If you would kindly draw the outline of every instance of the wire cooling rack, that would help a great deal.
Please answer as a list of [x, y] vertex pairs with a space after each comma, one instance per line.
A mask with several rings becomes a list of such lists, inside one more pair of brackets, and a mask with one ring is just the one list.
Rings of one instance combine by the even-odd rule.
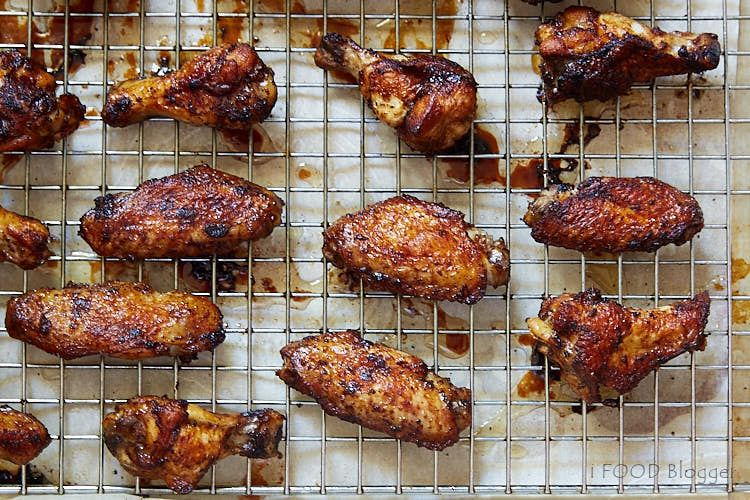
[[[750, 80], [744, 71], [743, 32], [748, 19], [740, 2], [727, 0], [592, 1], [599, 10], [615, 9], [651, 26], [718, 33], [724, 51], [722, 65], [707, 75], [661, 79], [609, 104], [562, 105], [548, 112], [534, 99], [539, 82], [531, 67], [534, 28], [569, 3], [529, 6], [518, 1], [347, 2], [343, 0], [206, 1], [7, 1], [0, 2], [2, 47], [21, 47], [56, 69], [61, 90], [76, 93], [89, 108], [88, 123], [53, 150], [24, 154], [15, 166], [7, 154], [0, 187], [4, 207], [43, 219], [58, 240], [51, 265], [27, 273], [1, 263], [0, 308], [13, 296], [41, 286], [62, 287], [67, 281], [144, 280], [160, 289], [181, 288], [212, 297], [225, 314], [228, 341], [188, 366], [156, 359], [137, 363], [93, 357], [66, 363], [0, 334], [0, 402], [37, 414], [50, 430], [54, 443], [10, 484], [0, 485], [0, 493], [105, 493], [168, 494], [160, 483], [147, 484], [123, 473], [102, 444], [100, 421], [113, 405], [137, 394], [164, 394], [229, 412], [271, 406], [288, 416], [280, 460], [263, 463], [233, 457], [220, 462], [202, 481], [198, 492], [240, 494], [389, 493], [550, 493], [714, 492], [747, 489], [748, 467], [748, 361], [742, 353], [750, 318], [744, 259], [749, 185], [742, 170], [750, 156], [741, 138], [750, 120], [743, 111]], [[505, 239], [511, 249], [512, 281], [472, 307], [373, 293], [345, 280], [321, 258], [320, 233], [326, 221], [397, 193], [409, 193], [462, 210], [478, 227]], [[429, 452], [325, 416], [314, 402], [286, 388], [272, 373], [281, 365], [277, 350], [288, 341], [327, 329], [356, 328], [367, 336], [419, 355], [436, 370], [473, 390], [474, 423], [458, 444], [443, 453]], [[132, 189], [144, 180], [180, 171], [202, 161], [273, 188], [286, 202], [284, 223], [268, 238], [229, 258], [162, 260], [133, 264], [97, 258], [77, 234], [79, 217], [100, 194]], [[646, 307], [673, 302], [708, 287], [713, 299], [707, 351], [674, 359], [614, 406], [583, 407], [552, 376], [548, 363], [530, 358], [524, 318], [535, 314], [543, 297], [593, 285], [625, 304]], [[535, 161], [545, 167], [561, 160], [581, 166], [572, 175], [655, 175], [698, 197], [706, 214], [706, 228], [691, 244], [650, 255], [584, 255], [534, 244], [520, 218], [537, 186], [513, 182]], [[475, 73], [481, 98], [477, 124], [496, 138], [499, 146], [428, 160], [404, 147], [365, 107], [355, 86], [316, 69], [310, 60], [316, 32], [345, 31], [361, 44], [390, 51], [441, 53]], [[98, 117], [108, 86], [122, 78], [162, 71], [215, 43], [237, 36], [253, 43], [276, 75], [280, 101], [246, 153], [233, 151], [216, 132], [158, 119], [124, 129], [108, 129]], [[499, 165], [488, 183], [472, 167], [456, 174], [461, 161]], [[571, 149], [558, 148], [564, 130]]]

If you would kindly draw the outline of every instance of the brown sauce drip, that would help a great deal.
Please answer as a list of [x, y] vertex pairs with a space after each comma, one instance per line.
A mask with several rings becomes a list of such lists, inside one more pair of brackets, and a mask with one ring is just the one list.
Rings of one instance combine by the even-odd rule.
[[[505, 180], [499, 171], [499, 158], [474, 158], [474, 184], [479, 185], [496, 183], [505, 184]], [[474, 155], [499, 154], [498, 142], [493, 134], [477, 125], [474, 126]], [[448, 163], [447, 177], [459, 183], [468, 183], [470, 179], [471, 168], [469, 158], [448, 158], [440, 160]], [[469, 155], [471, 136], [467, 134], [444, 154]]]

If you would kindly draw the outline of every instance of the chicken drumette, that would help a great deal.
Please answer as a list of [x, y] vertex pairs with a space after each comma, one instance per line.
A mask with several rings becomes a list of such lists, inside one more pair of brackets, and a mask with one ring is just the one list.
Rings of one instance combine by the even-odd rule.
[[394, 128], [401, 139], [416, 150], [431, 154], [447, 149], [468, 132], [476, 112], [477, 100], [477, 85], [472, 75], [459, 65], [440, 56], [426, 55], [404, 56], [388, 56], [359, 46], [351, 40], [335, 33], [329, 33], [322, 38], [315, 54], [315, 63], [323, 69], [347, 72], [357, 78], [363, 95], [379, 120]]
[[655, 77], [705, 71], [716, 68], [719, 64], [721, 49], [717, 35], [708, 33], [673, 32], [669, 33], [643, 25], [629, 18], [613, 12], [601, 13], [591, 8], [575, 6], [563, 10], [551, 22], [540, 25], [536, 32], [536, 40], [542, 60], [540, 70], [544, 85], [538, 96], [550, 105], [571, 97], [581, 102], [591, 100], [605, 101], [628, 92], [633, 83], [649, 81]]
[[0, 52], [0, 153], [11, 151], [26, 151], [50, 148], [55, 143], [75, 131], [84, 118], [85, 108], [75, 96], [68, 94], [57, 96], [55, 92], [57, 87], [54, 76], [48, 73], [42, 66], [28, 58], [16, 49]]
[[582, 399], [589, 403], [601, 401], [600, 386], [608, 387], [620, 393], [629, 392], [650, 372], [680, 354], [705, 349], [706, 337], [703, 333], [709, 313], [710, 303], [708, 293], [704, 292], [688, 300], [655, 309], [642, 309], [626, 308], [615, 302], [602, 298], [598, 290], [590, 289], [575, 295], [567, 294], [543, 300], [538, 318], [527, 318], [527, 324], [535, 340], [535, 349], [545, 355], [561, 369], [562, 376]]
[[41, 453], [50, 444], [51, 439], [45, 426], [32, 415], [15, 410], [7, 406], [0, 406], [0, 460], [6, 460], [18, 465], [25, 465]]
[[171, 490], [181, 494], [190, 493], [210, 467], [220, 460], [231, 455], [239, 455], [250, 458], [272, 458], [280, 456], [277, 448], [281, 435], [284, 417], [274, 410], [266, 409], [237, 414], [226, 414], [214, 413], [185, 401], [152, 396], [143, 396], [130, 399], [124, 404], [117, 405], [114, 412], [106, 415], [103, 421], [103, 433], [105, 445], [128, 473], [146, 479], [163, 479]]
[[32, 269], [44, 263], [52, 254], [47, 245], [52, 240], [47, 227], [39, 220], [9, 211], [0, 206], [0, 261], [7, 261], [17, 265], [23, 269]]

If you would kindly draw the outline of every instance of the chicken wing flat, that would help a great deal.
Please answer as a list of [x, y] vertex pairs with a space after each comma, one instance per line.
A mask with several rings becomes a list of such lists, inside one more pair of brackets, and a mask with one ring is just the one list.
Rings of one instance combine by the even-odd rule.
[[56, 95], [57, 86], [54, 76], [50, 74], [39, 64], [27, 58], [17, 50], [13, 49], [0, 52], [0, 153], [11, 151], [27, 151], [50, 148], [58, 141], [74, 132], [84, 118], [85, 108], [75, 96], [68, 94]]
[[124, 127], [152, 117], [167, 117], [194, 125], [202, 125], [231, 130], [249, 130], [254, 123], [260, 122], [269, 116], [277, 98], [277, 90], [273, 77], [273, 71], [263, 63], [251, 45], [242, 43], [217, 46], [195, 57], [178, 70], [159, 77], [125, 80], [115, 85], [109, 90], [102, 112], [103, 121], [111, 126]]
[[440, 377], [430, 370], [421, 359], [381, 344], [375, 344], [360, 338], [356, 330], [312, 336], [287, 345], [280, 351], [285, 363], [276, 374], [289, 386], [314, 398], [328, 414], [433, 450], [441, 450], [457, 442], [460, 432], [471, 424], [471, 394], [469, 389], [455, 387], [448, 379]]
[[68, 359], [98, 354], [127, 359], [143, 359], [161, 356], [178, 356], [187, 361], [195, 357], [199, 352], [212, 350], [225, 339], [222, 316], [218, 308], [208, 299], [177, 291], [160, 294], [144, 283], [114, 282], [100, 284], [70, 284], [59, 290], [43, 288], [23, 294], [10, 300], [7, 307], [5, 323], [10, 337], [32, 344], [49, 353]]
[[569, 294], [547, 298], [541, 305], [539, 317], [527, 319], [527, 324], [535, 340], [535, 348], [560, 367], [562, 376], [586, 403], [601, 401], [599, 386], [609, 387], [620, 393], [629, 392], [653, 370], [680, 354], [704, 349], [707, 337], [702, 333], [706, 325], [710, 307], [710, 299], [706, 291], [688, 300], [655, 309], [626, 308], [615, 302], [602, 298], [599, 291], [593, 288], [575, 295]]
[[0, 262], [7, 261], [17, 265], [23, 269], [32, 269], [44, 263], [52, 254], [47, 245], [52, 240], [47, 227], [39, 220], [9, 211], [0, 206]]
[[694, 198], [661, 181], [651, 177], [624, 178], [602, 177], [590, 177], [575, 187], [564, 184], [553, 185], [542, 192], [538, 198], [529, 204], [529, 208], [523, 220], [532, 229], [531, 235], [537, 242], [582, 251], [604, 251], [614, 253], [629, 251], [652, 252], [665, 245], [672, 243], [680, 245], [688, 241], [703, 228], [703, 215], [700, 207]]
[[199, 165], [181, 173], [166, 177], [147, 181], [130, 193], [108, 194], [95, 200], [95, 208], [87, 212], [81, 219], [80, 234], [98, 255], [131, 259], [185, 257], [227, 253], [246, 241], [256, 240], [267, 236], [281, 221], [283, 202], [272, 192], [239, 177], [216, 170], [204, 165]]
[[378, 289], [436, 300], [449, 300], [471, 304], [483, 298], [487, 285], [500, 286], [508, 282], [510, 269], [509, 253], [502, 238], [495, 241], [486, 233], [476, 229], [464, 220], [463, 214], [436, 203], [426, 202], [404, 194], [375, 204], [355, 214], [349, 214], [339, 219], [324, 232], [323, 255], [336, 266], [348, 270], [351, 274]]
[[476, 111], [477, 101], [477, 85], [472, 75], [458, 64], [439, 56], [427, 55], [403, 56], [387, 56], [359, 46], [353, 41], [335, 33], [329, 33], [322, 38], [314, 57], [316, 64], [323, 69], [347, 72], [357, 78], [363, 95], [379, 120], [394, 128], [400, 138], [415, 150], [431, 154], [447, 149], [469, 132]]
[[274, 410], [266, 409], [238, 414], [226, 414], [214, 413], [186, 401], [152, 396], [143, 396], [130, 399], [124, 404], [117, 405], [114, 412], [106, 415], [103, 421], [103, 433], [105, 445], [128, 473], [146, 479], [163, 479], [170, 489], [180, 494], [190, 493], [210, 467], [220, 460], [231, 455], [239, 455], [250, 458], [272, 458], [281, 456], [277, 449], [281, 436], [284, 417]]
[[633, 83], [650, 81], [655, 77], [705, 71], [716, 68], [720, 62], [721, 49], [717, 35], [708, 33], [673, 32], [669, 33], [643, 25], [629, 18], [613, 12], [602, 13], [587, 7], [572, 6], [562, 11], [551, 22], [540, 25], [536, 32], [536, 40], [542, 60], [540, 71], [544, 85], [539, 97], [550, 105], [570, 97], [580, 102], [591, 100], [605, 101], [628, 92]]
[[0, 460], [6, 460], [18, 465], [25, 465], [39, 455], [50, 443], [51, 439], [45, 426], [32, 415], [15, 410], [3, 404], [0, 408]]

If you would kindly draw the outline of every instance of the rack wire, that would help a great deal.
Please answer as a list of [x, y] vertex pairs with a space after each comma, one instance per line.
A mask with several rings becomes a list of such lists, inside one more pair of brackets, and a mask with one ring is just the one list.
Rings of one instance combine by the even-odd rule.
[[[278, 480], [262, 480], [251, 462], [229, 459], [218, 464], [204, 480], [198, 492], [236, 494], [392, 493], [557, 493], [710, 492], [748, 489], [747, 473], [735, 472], [733, 457], [742, 456], [750, 435], [733, 428], [733, 415], [748, 407], [746, 361], [734, 362], [733, 342], [743, 342], [750, 329], [733, 327], [733, 305], [750, 299], [745, 292], [732, 294], [733, 231], [732, 199], [750, 194], [733, 176], [733, 165], [749, 160], [750, 154], [731, 140], [750, 120], [730, 108], [735, 94], [750, 90], [750, 81], [732, 80], [728, 69], [719, 82], [690, 77], [636, 86], [635, 94], [649, 105], [647, 117], [633, 117], [625, 97], [616, 101], [613, 114], [592, 118], [582, 105], [571, 114], [550, 112], [537, 103], [534, 114], [519, 113], [513, 100], [537, 90], [538, 82], [515, 81], [514, 67], [534, 54], [531, 37], [519, 46], [515, 31], [527, 32], [567, 4], [525, 6], [516, 1], [459, 3], [456, 14], [441, 14], [442, 1], [432, 0], [429, 12], [415, 14], [399, 0], [385, 5], [327, 0], [300, 2], [153, 2], [93, 2], [91, 10], [77, 11], [75, 2], [26, 1], [24, 5], [3, 1], [2, 19], [26, 21], [26, 40], [1, 44], [33, 52], [47, 50], [85, 50], [87, 73], [73, 72], [66, 56], [58, 79], [62, 90], [85, 94], [90, 107], [102, 108], [107, 87], [116, 81], [109, 64], [120, 54], [136, 54], [138, 74], [146, 75], [157, 53], [168, 51], [177, 65], [182, 56], [220, 41], [222, 19], [242, 18], [246, 37], [275, 71], [280, 99], [267, 125], [280, 151], [239, 153], [224, 149], [215, 131], [199, 132], [173, 121], [156, 119], [123, 132], [109, 129], [94, 115], [84, 134], [98, 136], [98, 147], [76, 146], [76, 135], [62, 142], [57, 150], [30, 153], [0, 181], [3, 204], [43, 219], [60, 240], [54, 267], [22, 273], [3, 264], [0, 303], [40, 285], [63, 286], [92, 266], [91, 279], [106, 280], [123, 264], [86, 253], [77, 234], [79, 208], [104, 193], [131, 189], [158, 171], [163, 176], [202, 161], [268, 185], [285, 200], [285, 220], [270, 240], [252, 245], [242, 257], [148, 261], [126, 271], [127, 278], [184, 287], [183, 263], [208, 264], [212, 274], [206, 295], [231, 314], [226, 333], [234, 341], [189, 366], [161, 361], [132, 363], [106, 358], [67, 363], [15, 342], [0, 329], [0, 341], [7, 354], [0, 359], [0, 402], [37, 414], [50, 429], [54, 442], [43, 454], [47, 484], [34, 484], [24, 468], [18, 485], [0, 485], [0, 494], [125, 492], [163, 495], [169, 490], [121, 475], [102, 442], [101, 416], [131, 395], [153, 392], [186, 398], [214, 409], [238, 410], [271, 406], [287, 415]], [[358, 25], [359, 42], [386, 23], [394, 28], [395, 47], [404, 52], [438, 53], [463, 63], [479, 80], [479, 92], [498, 95], [502, 119], [478, 116], [477, 124], [495, 127], [501, 148], [497, 154], [475, 153], [471, 135], [469, 182], [459, 185], [442, 182], [443, 156], [425, 161], [394, 140], [383, 149], [372, 145], [371, 136], [386, 135], [360, 98], [357, 116], [338, 116], [338, 100], [348, 92], [357, 100], [357, 88], [327, 74], [317, 81], [294, 78], [301, 60], [309, 65], [312, 49], [294, 42], [296, 23], [321, 20], [323, 33], [344, 21]], [[490, 292], [479, 305], [458, 310], [464, 322], [441, 324], [442, 304], [423, 305], [424, 325], [409, 316], [412, 299], [341, 286], [319, 254], [305, 251], [312, 236], [338, 215], [398, 192], [463, 206], [469, 221], [509, 243], [513, 273], [510, 286]], [[692, 295], [713, 272], [722, 285], [712, 288], [712, 316], [707, 353], [679, 357], [641, 384], [643, 390], [619, 398], [614, 408], [598, 405], [570, 414], [580, 403], [554, 397], [550, 366], [533, 366], [519, 343], [526, 330], [521, 318], [532, 314], [546, 295], [589, 287], [593, 270], [616, 269], [615, 286], [607, 295], [627, 304], [660, 305]], [[663, 165], [687, 164], [687, 182], [680, 186], [712, 209], [700, 241], [675, 252], [663, 250], [652, 256], [589, 256], [545, 248], [529, 253], [528, 229], [517, 219], [534, 188], [475, 184], [475, 162], [496, 157], [504, 178], [510, 180], [518, 162], [541, 156], [544, 166], [558, 158], [599, 165], [617, 175], [646, 174], [670, 176]], [[472, 389], [473, 425], [456, 446], [443, 453], [428, 452], [326, 417], [313, 402], [273, 381], [280, 362], [265, 355], [266, 348], [329, 329], [358, 328], [362, 334], [420, 354], [433, 369]], [[641, 22], [689, 29], [718, 25], [725, 68], [738, 66], [748, 52], [731, 40], [750, 18], [726, 0], [710, 15], [695, 15], [697, 0], [653, 1], [646, 10], [632, 7]], [[248, 291], [223, 291], [217, 278], [220, 265], [244, 263], [248, 266]], [[42, 44], [32, 38], [35, 22], [61, 17], [65, 35], [62, 43]], [[544, 391], [529, 398], [520, 397], [515, 386], [525, 372], [542, 369], [545, 374]], [[578, 129], [578, 152], [554, 154], [554, 129], [567, 125]], [[408, 22], [430, 26], [431, 39], [422, 48], [400, 44]], [[592, 152], [584, 141], [586, 128], [594, 124], [611, 129], [614, 142]], [[717, 470], [717, 480], [669, 476], [675, 453], [683, 458], [685, 469]], [[468, 335], [468, 350], [462, 358], [448, 358], [440, 348], [445, 334]], [[606, 464], [660, 466], [658, 475], [642, 477], [603, 470]], [[70, 25], [89, 18], [95, 27], [92, 39], [79, 46], [69, 39]], [[322, 100], [321, 115], [312, 117], [294, 106], [296, 92]], [[319, 270], [319, 291], [300, 290], [295, 284], [300, 268]], [[333, 143], [339, 127], [356, 127], [358, 142], [344, 153]], [[337, 165], [344, 160], [357, 164], [356, 184], [342, 185], [336, 181]], [[320, 180], [305, 185], [294, 178], [301, 159], [317, 166]], [[295, 139], [303, 127], [320, 129], [318, 149], [305, 150]], [[540, 131], [539, 152], [518, 147], [519, 129]], [[681, 91], [685, 109], [675, 117], [661, 118], [662, 104]], [[664, 150], [664, 128], [680, 129], [686, 150]], [[631, 128], [646, 130], [650, 151], [631, 151], [628, 142]], [[478, 61], [492, 58], [501, 69], [499, 83], [483, 76]], [[454, 23], [454, 43], [438, 49], [438, 25]], [[394, 314], [386, 324], [373, 317], [374, 304], [392, 304]], [[496, 47], [481, 44], [482, 26], [494, 26], [500, 36]], [[700, 95], [711, 93], [721, 105], [714, 110], [699, 109]], [[315, 319], [296, 312], [298, 301], [316, 302]], [[277, 289], [257, 285], [271, 270], [282, 277]], [[170, 149], [149, 147], [154, 135], [173, 136]], [[323, 217], [315, 221], [304, 213], [311, 199], [317, 200]], [[165, 43], [154, 35], [152, 24], [174, 26]], [[393, 183], [372, 180], [384, 163], [394, 174]], [[706, 147], [698, 140], [709, 126], [721, 140]], [[590, 3], [601, 10], [632, 8], [615, 1]], [[632, 276], [645, 270], [647, 285], [630, 289]], [[716, 183], [707, 185], [698, 172], [711, 165]], [[202, 28], [207, 37], [197, 44], [185, 27]], [[687, 424], [678, 426], [670, 415], [687, 412]], [[683, 383], [689, 395], [679, 399], [673, 385]], [[55, 208], [41, 211], [37, 205], [52, 200]], [[601, 430], [603, 420], [615, 422], [614, 430]], [[716, 390], [708, 395], [702, 389], [706, 379]], [[521, 431], [518, 423], [527, 419], [533, 423]], [[413, 170], [426, 174], [415, 184]], [[487, 199], [496, 202], [488, 217]], [[671, 287], [679, 279], [688, 286]]]

